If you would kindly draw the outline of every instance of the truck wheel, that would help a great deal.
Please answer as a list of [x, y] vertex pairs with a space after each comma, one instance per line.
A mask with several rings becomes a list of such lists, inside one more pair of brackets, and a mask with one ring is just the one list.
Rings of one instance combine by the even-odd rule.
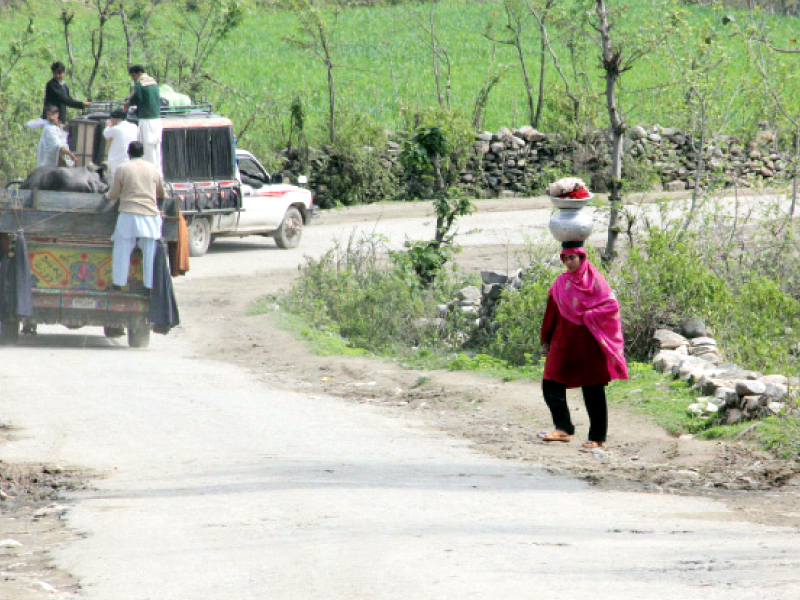
[[192, 257], [198, 257], [204, 255], [207, 251], [211, 242], [211, 237], [210, 224], [208, 220], [204, 218], [194, 218], [188, 226], [189, 240], [189, 255]]
[[125, 331], [123, 327], [110, 327], [106, 326], [104, 329], [104, 334], [106, 338], [116, 338], [120, 337], [124, 335]]
[[297, 208], [291, 207], [287, 211], [280, 227], [277, 231], [274, 236], [275, 241], [278, 247], [283, 249], [294, 248], [298, 246], [302, 237], [303, 223], [302, 216]]
[[150, 330], [148, 327], [138, 328], [131, 328], [129, 327], [127, 331], [128, 343], [131, 348], [145, 348], [149, 346], [150, 338]]
[[3, 320], [0, 324], [0, 345], [14, 345], [18, 343], [20, 328], [20, 323], [16, 320]]

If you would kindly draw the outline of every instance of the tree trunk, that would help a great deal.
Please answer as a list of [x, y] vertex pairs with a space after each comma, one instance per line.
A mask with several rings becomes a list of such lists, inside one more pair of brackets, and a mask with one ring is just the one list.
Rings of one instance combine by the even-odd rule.
[[330, 141], [333, 145], [335, 141], [335, 83], [333, 70], [334, 66], [330, 60], [326, 61], [328, 79], [329, 99], [329, 125]]
[[616, 244], [620, 229], [618, 223], [621, 203], [623, 148], [623, 137], [626, 127], [617, 105], [615, 90], [616, 83], [621, 73], [621, 51], [614, 48], [610, 36], [610, 26], [608, 22], [604, 0], [596, 0], [596, 10], [599, 20], [598, 30], [601, 36], [602, 46], [602, 64], [605, 71], [605, 78], [606, 82], [605, 91], [606, 101], [609, 118], [609, 127], [612, 138], [611, 157], [611, 168], [609, 185], [610, 193], [609, 197], [610, 209], [608, 236], [604, 258], [605, 263], [613, 261], [616, 255]]
[[539, 122], [540, 121], [543, 104], [545, 86], [546, 66], [546, 58], [548, 45], [546, 35], [544, 19], [540, 23], [540, 33], [541, 37], [540, 46], [540, 74], [538, 96], [536, 111], [532, 124], [533, 128], [538, 128]]
[[536, 117], [534, 107], [534, 103], [532, 87], [525, 59], [521, 40], [518, 33], [517, 35], [515, 46], [517, 50], [524, 81], [528, 101], [529, 115], [529, 121], [532, 126], [536, 127]]
[[694, 189], [692, 195], [691, 206], [680, 232], [681, 237], [685, 231], [687, 231], [697, 209], [700, 199], [700, 195], [701, 183], [705, 168], [705, 163], [704, 150], [706, 135], [706, 119], [705, 106], [701, 103], [700, 137], [699, 142], [695, 149], [696, 160], [695, 165]]
[[434, 0], [431, 0], [430, 5], [429, 21], [430, 27], [430, 40], [432, 56], [432, 65], [438, 101], [440, 107], [444, 105], [441, 89], [440, 71], [439, 70], [437, 44], [436, 45], [434, 18]]
[[793, 144], [794, 146], [794, 161], [792, 193], [792, 199], [790, 209], [790, 216], [793, 217], [796, 209], [798, 194], [798, 156], [800, 153], [800, 129], [795, 128]]

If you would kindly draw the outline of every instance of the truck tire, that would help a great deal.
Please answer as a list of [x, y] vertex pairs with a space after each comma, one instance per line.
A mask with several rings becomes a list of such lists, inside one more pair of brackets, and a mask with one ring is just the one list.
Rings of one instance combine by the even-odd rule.
[[150, 331], [149, 327], [135, 328], [128, 327], [127, 332], [128, 343], [131, 348], [148, 348], [150, 341]]
[[20, 324], [18, 320], [3, 320], [0, 324], [0, 345], [14, 345], [18, 343], [20, 328]]
[[298, 209], [294, 207], [289, 207], [286, 213], [280, 227], [274, 235], [275, 242], [279, 248], [284, 249], [294, 248], [298, 246], [302, 237], [303, 223], [303, 219], [301, 214]]
[[204, 255], [207, 251], [211, 242], [211, 229], [208, 219], [198, 217], [191, 220], [188, 226], [189, 240], [189, 253], [190, 257], [198, 257]]

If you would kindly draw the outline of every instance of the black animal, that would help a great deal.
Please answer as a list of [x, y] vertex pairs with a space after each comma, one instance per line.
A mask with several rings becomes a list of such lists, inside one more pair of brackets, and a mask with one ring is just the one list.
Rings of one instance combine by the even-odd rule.
[[108, 190], [108, 186], [101, 178], [93, 166], [85, 166], [83, 167], [39, 167], [29, 174], [25, 181], [20, 185], [20, 189], [35, 189], [51, 191], [64, 191], [86, 193], [104, 193]]

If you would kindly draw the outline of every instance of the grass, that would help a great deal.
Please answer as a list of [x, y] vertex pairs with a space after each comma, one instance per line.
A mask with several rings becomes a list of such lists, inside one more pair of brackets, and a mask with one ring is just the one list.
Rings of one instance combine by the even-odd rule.
[[[275, 321], [280, 328], [291, 332], [301, 339], [307, 341], [312, 352], [319, 355], [328, 356], [371, 356], [372, 354], [366, 350], [353, 346], [350, 341], [343, 338], [336, 333], [327, 329], [321, 329], [314, 326], [300, 316], [284, 311], [280, 311], [281, 319]], [[260, 299], [252, 303], [248, 309], [247, 314], [251, 316], [271, 315], [275, 312], [275, 297], [269, 297]]]
[[[242, 143], [263, 154], [285, 143], [291, 99], [298, 95], [304, 100], [308, 122], [307, 131], [313, 144], [322, 141], [328, 101], [325, 68], [311, 56], [292, 47], [286, 38], [297, 33], [296, 18], [288, 11], [260, 6], [251, 9], [243, 24], [215, 50], [208, 63], [209, 71], [226, 89], [208, 87], [207, 97], [216, 101], [220, 112], [232, 116], [239, 130], [256, 108], [262, 113], [242, 137]], [[425, 4], [408, 3], [395, 5], [344, 9], [334, 27], [334, 45], [338, 50], [336, 74], [340, 118], [349, 115], [356, 124], [367, 119], [388, 128], [401, 128], [408, 110], [437, 104], [429, 50], [422, 37], [417, 15], [428, 10]], [[497, 1], [444, 0], [435, 5], [436, 32], [452, 63], [451, 106], [469, 117], [492, 62], [511, 68], [493, 91], [485, 112], [487, 129], [496, 130], [502, 126], [521, 126], [529, 121], [519, 65], [512, 46], [491, 44], [483, 34], [488, 23], [503, 26], [503, 4]], [[660, 45], [623, 77], [620, 103], [630, 123], [679, 124], [679, 115], [673, 113], [683, 97], [680, 89], [669, 85], [667, 47]], [[63, 58], [60, 9], [49, 9], [47, 3], [40, 6], [36, 22], [42, 46], [22, 59], [32, 77], [21, 77], [13, 84], [27, 87], [37, 99], [48, 76], [46, 66], [51, 59]], [[123, 40], [118, 20], [109, 21], [107, 54], [99, 80], [110, 98], [120, 100], [127, 94], [129, 83], [124, 67]], [[585, 73], [586, 88], [580, 94], [597, 127], [605, 122], [602, 94], [603, 81], [594, 45], [579, 46], [575, 68]], [[80, 82], [87, 77], [91, 66], [90, 36], [96, 16], [76, 4], [72, 33], [76, 57], [73, 90], [80, 97]], [[731, 56], [719, 73], [726, 89], [734, 89], [753, 74], [744, 40], [738, 36], [720, 37], [719, 52]], [[662, 10], [652, 10], [653, 0], [632, 0], [614, 32], [621, 37], [630, 32], [659, 26]], [[563, 123], [563, 85], [551, 64], [546, 77], [547, 100], [541, 130], [557, 131]], [[578, 12], [562, 14], [549, 30], [554, 49], [569, 70], [567, 48]], [[745, 129], [764, 118], [761, 106], [741, 94], [730, 129]], [[172, 42], [181, 39], [174, 9], [166, 7], [151, 24], [154, 32], [167, 31]], [[774, 39], [787, 46], [796, 32], [796, 19], [775, 17], [771, 20]], [[5, 12], [0, 20], [0, 40], [17, 38], [25, 15]], [[690, 7], [688, 24], [700, 29], [705, 21], [716, 24], [720, 16], [710, 9]], [[538, 40], [531, 22], [524, 36], [529, 70], [535, 74]], [[800, 100], [795, 79], [781, 82], [796, 108]], [[679, 48], [692, 48], [693, 39], [675, 44]], [[0, 54], [7, 51], [7, 43], [0, 43]], [[135, 54], [134, 61], [145, 60]]]

